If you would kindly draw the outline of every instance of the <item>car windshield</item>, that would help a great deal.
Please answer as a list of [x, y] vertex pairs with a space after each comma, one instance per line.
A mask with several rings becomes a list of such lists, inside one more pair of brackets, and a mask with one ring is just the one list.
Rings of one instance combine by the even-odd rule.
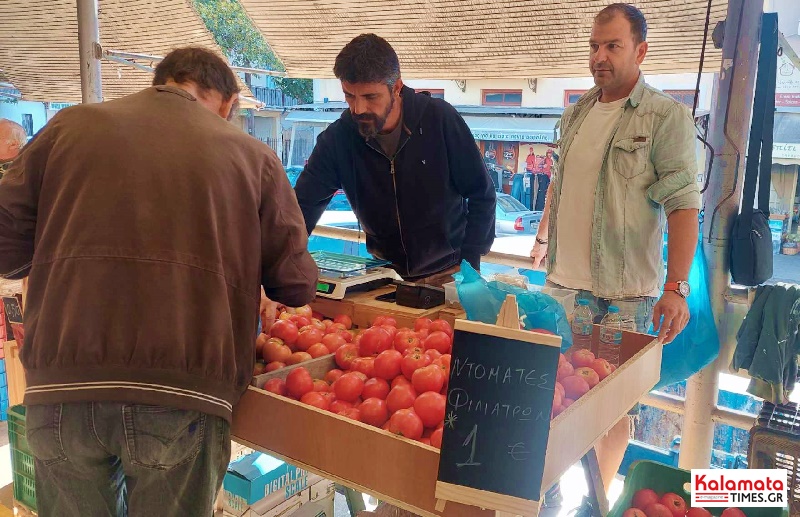
[[503, 212], [508, 213], [515, 212], [528, 211], [528, 209], [520, 202], [515, 198], [508, 196], [497, 196], [497, 204]]

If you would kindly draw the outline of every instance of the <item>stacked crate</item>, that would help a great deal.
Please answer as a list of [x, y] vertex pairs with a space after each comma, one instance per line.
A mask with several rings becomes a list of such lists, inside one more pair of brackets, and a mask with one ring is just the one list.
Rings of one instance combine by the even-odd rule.
[[10, 326], [7, 321], [3, 304], [0, 302], [0, 421], [5, 421], [8, 419], [9, 397], [7, 372], [3, 346], [6, 340], [13, 339]]

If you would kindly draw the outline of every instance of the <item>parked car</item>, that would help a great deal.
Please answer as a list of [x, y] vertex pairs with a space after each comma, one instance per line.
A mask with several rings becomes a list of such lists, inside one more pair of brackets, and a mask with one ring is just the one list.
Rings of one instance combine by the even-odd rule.
[[537, 233], [539, 225], [542, 215], [542, 211], [531, 211], [515, 198], [507, 194], [501, 193], [497, 193], [496, 214], [496, 236], [523, 235], [532, 235]]

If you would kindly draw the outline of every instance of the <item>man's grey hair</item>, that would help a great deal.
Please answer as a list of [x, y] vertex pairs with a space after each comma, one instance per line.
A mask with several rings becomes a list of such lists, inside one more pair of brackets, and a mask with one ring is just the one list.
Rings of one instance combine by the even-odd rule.
[[19, 124], [13, 121], [6, 119], [0, 119], [0, 138], [3, 138], [8, 145], [14, 146], [20, 149], [27, 143], [27, 134], [24, 128]]

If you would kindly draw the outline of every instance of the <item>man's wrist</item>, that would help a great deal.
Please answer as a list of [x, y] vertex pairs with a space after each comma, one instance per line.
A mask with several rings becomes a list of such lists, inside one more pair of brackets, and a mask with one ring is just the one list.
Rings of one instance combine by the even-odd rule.
[[537, 235], [536, 240], [537, 243], [543, 245], [544, 245], [548, 244], [548, 240]]

